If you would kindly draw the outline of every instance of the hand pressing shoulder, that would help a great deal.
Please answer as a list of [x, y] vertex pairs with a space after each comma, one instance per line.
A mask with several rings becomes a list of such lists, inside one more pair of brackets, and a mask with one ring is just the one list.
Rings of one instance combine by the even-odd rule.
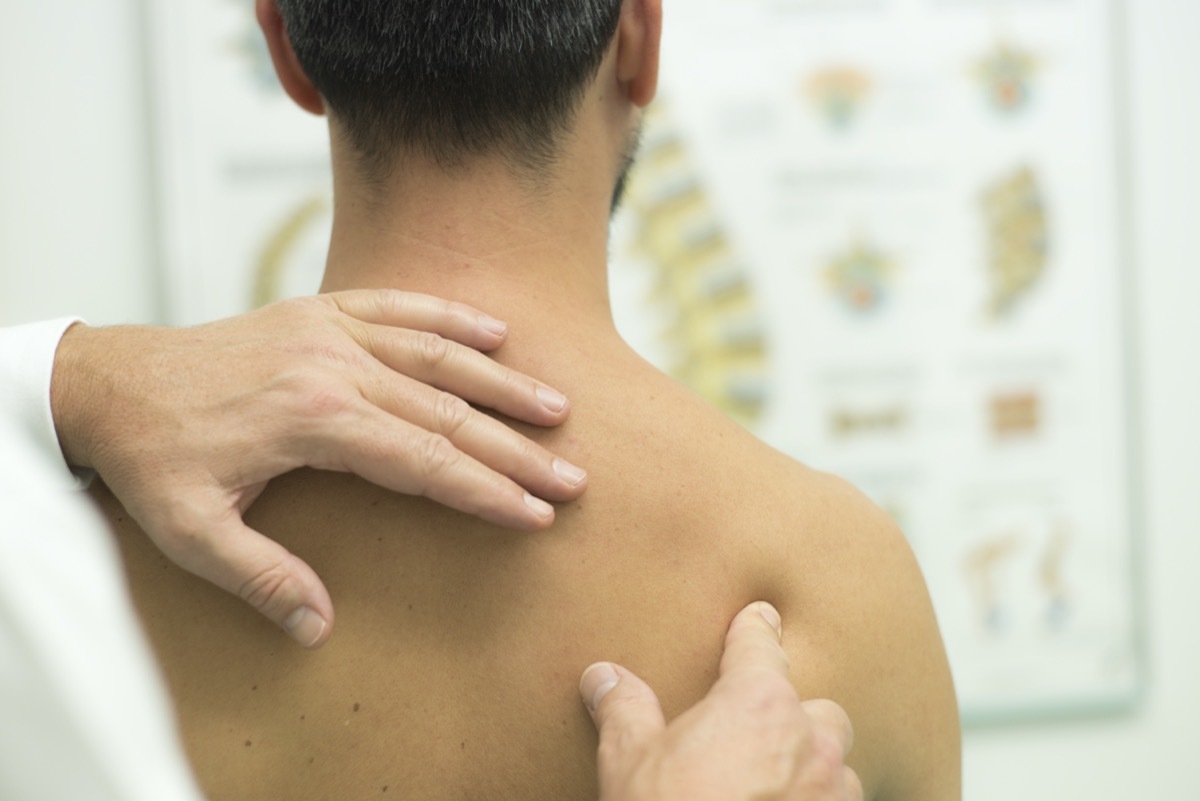
[[66, 333], [56, 355], [51, 391], [52, 412], [64, 454], [74, 467], [93, 468], [159, 548], [177, 564], [247, 601], [306, 647], [319, 647], [332, 635], [333, 606], [323, 582], [306, 563], [244, 523], [243, 515], [272, 479], [301, 466], [356, 474], [396, 492], [421, 495], [500, 525], [534, 532], [552, 525], [555, 509], [542, 498], [559, 501], [578, 497], [586, 487], [586, 473], [469, 405], [470, 400], [535, 425], [554, 426], [567, 419], [568, 399], [537, 380], [500, 366], [482, 353], [505, 342], [507, 327], [470, 306], [395, 290], [359, 290], [285, 301], [241, 316], [188, 329], [77, 326]]

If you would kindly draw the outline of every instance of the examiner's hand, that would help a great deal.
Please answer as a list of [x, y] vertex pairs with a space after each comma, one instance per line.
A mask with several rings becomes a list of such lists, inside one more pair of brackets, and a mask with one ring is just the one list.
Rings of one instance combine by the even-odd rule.
[[176, 563], [248, 601], [306, 647], [317, 647], [330, 636], [334, 611], [326, 588], [309, 565], [244, 524], [242, 516], [272, 478], [302, 466], [353, 473], [397, 492], [421, 495], [506, 527], [535, 531], [551, 525], [555, 511], [541, 499], [568, 500], [584, 492], [585, 473], [472, 407], [462, 397], [528, 423], [550, 426], [564, 422], [570, 410], [565, 397], [533, 379], [503, 367], [480, 353], [505, 342], [506, 326], [467, 306], [400, 291], [366, 290], [285, 301], [236, 318], [188, 329], [74, 326], [63, 339], [56, 358], [52, 389], [53, 413], [64, 453], [71, 465], [95, 469], [157, 545]]
[[623, 668], [601, 662], [585, 671], [579, 687], [600, 734], [599, 760], [600, 801], [861, 801], [863, 794], [858, 777], [843, 761], [853, 742], [851, 724], [842, 708], [826, 700], [801, 702], [787, 679], [788, 661], [780, 645], [781, 625], [777, 611], [766, 603], [753, 603], [734, 619], [728, 632], [718, 680], [705, 699], [667, 726], [656, 695], [642, 680]]

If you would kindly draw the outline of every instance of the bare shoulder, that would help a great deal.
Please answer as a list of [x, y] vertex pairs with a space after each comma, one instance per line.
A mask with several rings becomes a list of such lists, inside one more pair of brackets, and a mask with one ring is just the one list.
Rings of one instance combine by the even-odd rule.
[[791, 662], [791, 677], [802, 697], [829, 697], [845, 707], [855, 727], [855, 745], [849, 761], [863, 780], [867, 799], [875, 801], [958, 801], [961, 797], [961, 735], [956, 698], [944, 646], [923, 576], [906, 538], [887, 514], [844, 479], [808, 467], [762, 443], [740, 427], [712, 412], [680, 401], [675, 424], [706, 432], [705, 437], [675, 435], [692, 466], [679, 465], [679, 471], [704, 478], [688, 495], [709, 516], [705, 528], [716, 532], [745, 601], [767, 600], [779, 607], [785, 623], [784, 644]]
[[768, 512], [761, 520], [777, 535], [763, 540], [757, 571], [764, 577], [763, 596], [779, 605], [785, 622], [784, 644], [790, 658], [792, 679], [802, 697], [830, 697], [845, 707], [855, 726], [856, 741], [850, 762], [863, 779], [867, 799], [882, 801], [956, 801], [961, 798], [961, 739], [956, 699], [944, 648], [922, 573], [903, 533], [884, 512], [844, 479], [807, 468], [775, 453], [755, 457], [765, 470], [755, 477], [764, 485], [757, 497]]

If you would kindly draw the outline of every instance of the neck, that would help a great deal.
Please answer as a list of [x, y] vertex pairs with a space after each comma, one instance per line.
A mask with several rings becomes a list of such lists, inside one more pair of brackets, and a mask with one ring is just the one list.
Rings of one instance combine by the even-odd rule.
[[362, 288], [398, 288], [467, 303], [510, 323], [514, 331], [573, 330], [583, 334], [612, 329], [606, 269], [611, 176], [578, 174], [596, 169], [585, 164], [532, 190], [501, 164], [481, 162], [449, 171], [416, 159], [395, 173], [386, 187], [366, 187], [355, 179], [352, 165], [338, 164], [335, 156], [335, 204], [333, 233], [322, 291]]

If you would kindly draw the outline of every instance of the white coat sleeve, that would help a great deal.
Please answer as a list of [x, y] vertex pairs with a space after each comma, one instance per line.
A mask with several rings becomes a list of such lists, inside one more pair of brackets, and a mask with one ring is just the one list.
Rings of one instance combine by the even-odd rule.
[[54, 801], [200, 801], [201, 797], [184, 757], [165, 688], [135, 616], [111, 533], [86, 497], [63, 486], [62, 465], [49, 458], [39, 432], [12, 423], [30, 410], [14, 410], [0, 397], [0, 788], [0, 799]]
[[25, 431], [51, 464], [58, 483], [65, 487], [84, 487], [91, 476], [87, 473], [77, 475], [71, 471], [62, 454], [51, 412], [50, 391], [55, 354], [61, 338], [72, 325], [82, 321], [78, 318], [62, 318], [53, 320], [12, 327], [0, 327], [0, 407], [16, 427]]

